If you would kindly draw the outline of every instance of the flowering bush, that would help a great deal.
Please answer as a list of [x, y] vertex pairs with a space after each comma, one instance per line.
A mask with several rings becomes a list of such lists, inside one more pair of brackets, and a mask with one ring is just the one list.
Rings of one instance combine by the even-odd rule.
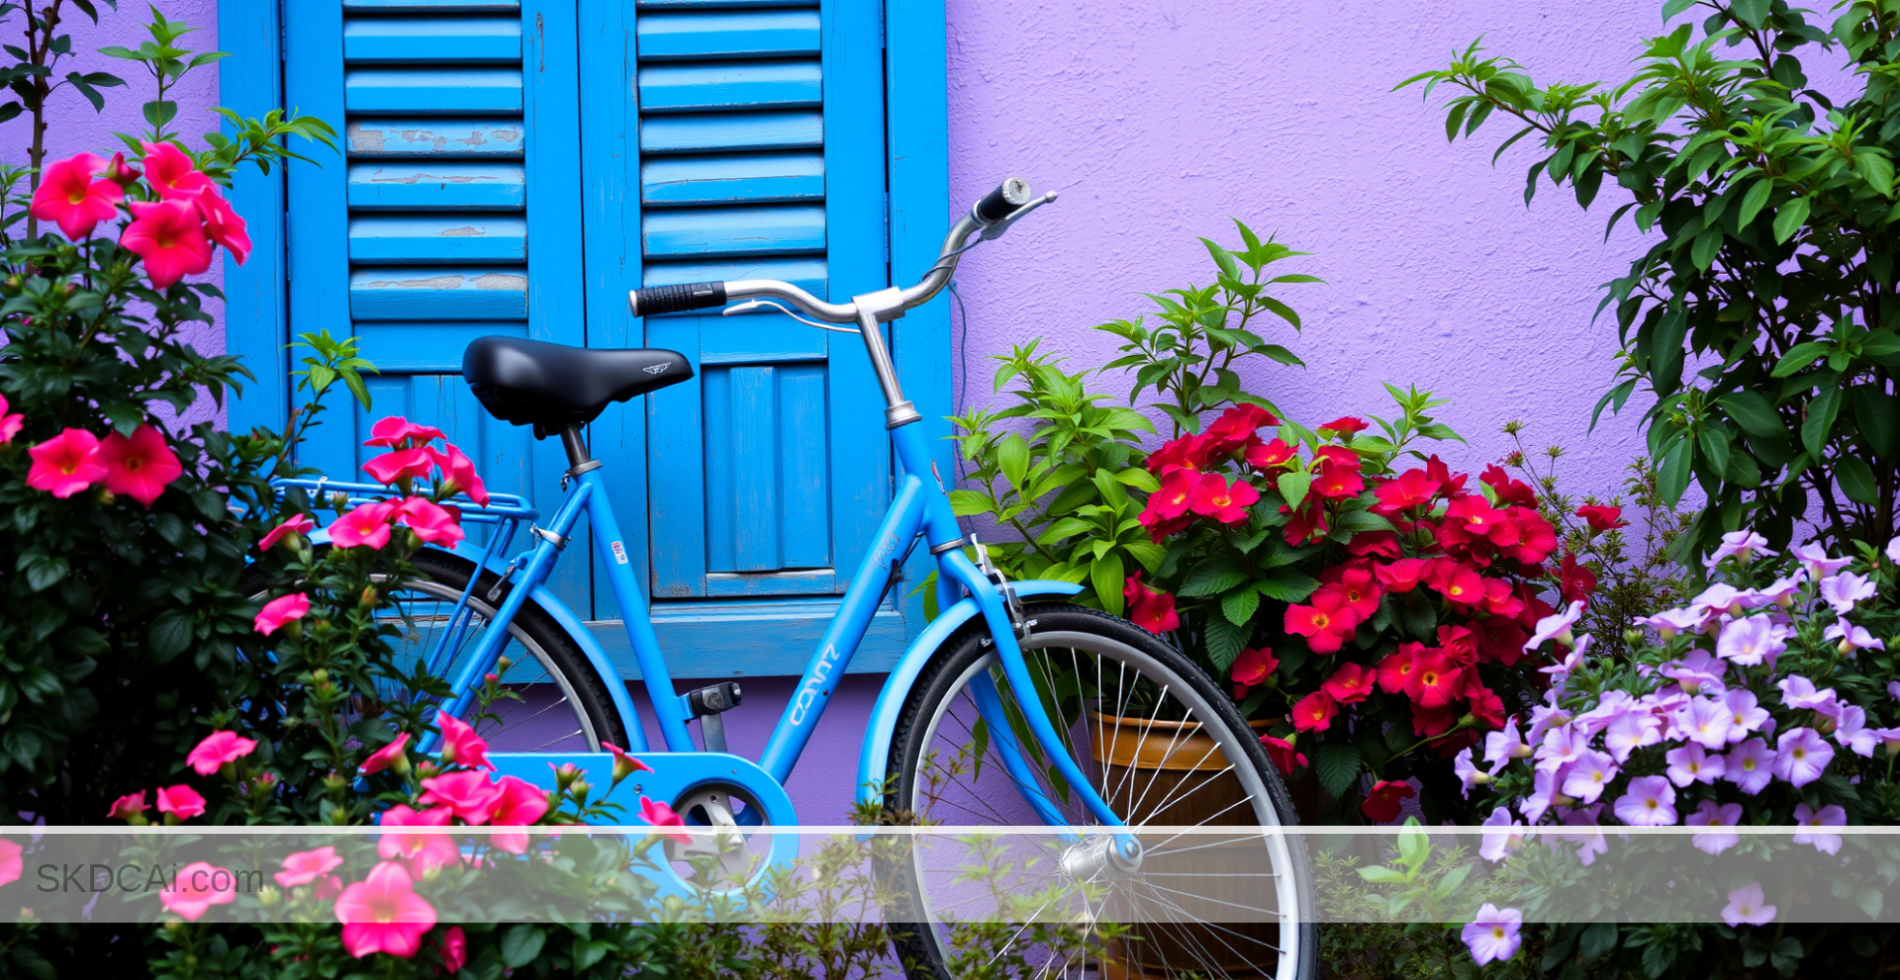
[[[1455, 762], [1466, 792], [1484, 786], [1496, 804], [1485, 826], [1537, 824], [1705, 827], [1692, 843], [1713, 857], [1736, 846], [1739, 838], [1718, 828], [1751, 825], [1812, 827], [1787, 845], [1840, 855], [1843, 838], [1827, 829], [1900, 820], [1900, 792], [1890, 778], [1900, 749], [1900, 686], [1887, 645], [1900, 630], [1891, 598], [1900, 582], [1900, 538], [1881, 552], [1862, 544], [1853, 558], [1836, 557], [1811, 544], [1778, 556], [1759, 535], [1744, 531], [1727, 534], [1708, 561], [1717, 579], [1689, 603], [1640, 621], [1657, 639], [1628, 658], [1594, 657], [1591, 636], [1570, 634], [1578, 613], [1574, 607], [1540, 622], [1535, 640], [1564, 648], [1563, 660], [1544, 670], [1554, 679], [1544, 700], [1521, 727], [1516, 719], [1486, 738], [1481, 758], [1467, 747]], [[1727, 931], [1681, 940], [1684, 944], [1741, 941], [1743, 954], [1761, 941], [1738, 927], [1772, 922], [1776, 903], [1793, 897], [1765, 895], [1760, 881], [1728, 881], [1716, 873], [1704, 884], [1727, 895]], [[1576, 855], [1586, 867], [1604, 850], [1600, 837], [1580, 837]], [[1506, 857], [1511, 838], [1499, 835], [1483, 855], [1490, 861]], [[1799, 941], [1789, 948], [1766, 944], [1791, 963], [1804, 955]]]

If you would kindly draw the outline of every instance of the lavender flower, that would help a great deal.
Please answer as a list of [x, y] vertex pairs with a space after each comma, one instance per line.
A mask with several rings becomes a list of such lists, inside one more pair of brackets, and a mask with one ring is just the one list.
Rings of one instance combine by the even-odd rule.
[[1757, 607], [1773, 604], [1788, 608], [1792, 606], [1805, 578], [1805, 571], [1797, 570], [1793, 575], [1779, 578], [1772, 584], [1754, 593], [1759, 603]]
[[1717, 655], [1741, 666], [1753, 666], [1776, 657], [1786, 649], [1786, 631], [1765, 617], [1746, 617], [1731, 621], [1723, 627], [1717, 642]]
[[1482, 966], [1494, 961], [1504, 961], [1513, 958], [1520, 945], [1521, 912], [1515, 908], [1498, 909], [1491, 903], [1484, 903], [1474, 920], [1463, 927], [1462, 936], [1476, 964]]
[[1852, 611], [1858, 601], [1872, 597], [1875, 593], [1875, 586], [1869, 578], [1845, 571], [1822, 580], [1820, 587], [1821, 597], [1830, 604], [1837, 615], [1845, 615]]
[[1504, 728], [1500, 731], [1488, 733], [1485, 737], [1485, 750], [1483, 758], [1485, 763], [1492, 766], [1491, 773], [1494, 777], [1512, 759], [1530, 757], [1531, 749], [1525, 742], [1518, 728], [1516, 718], [1508, 719]]
[[1885, 548], [1885, 553], [1889, 560], [1900, 564], [1900, 537], [1894, 537]]
[[1777, 686], [1781, 692], [1784, 705], [1793, 709], [1810, 709], [1830, 716], [1838, 713], [1838, 709], [1830, 707], [1837, 699], [1833, 688], [1817, 690], [1811, 680], [1802, 675], [1792, 674], [1777, 682]]
[[1738, 927], [1743, 924], [1762, 926], [1772, 921], [1776, 913], [1776, 906], [1765, 905], [1765, 898], [1760, 882], [1751, 882], [1728, 893], [1729, 904], [1722, 911], [1723, 919], [1731, 927]]
[[1660, 672], [1666, 677], [1676, 680], [1685, 692], [1695, 694], [1705, 685], [1722, 685], [1725, 679], [1727, 663], [1710, 655], [1707, 651], [1697, 648], [1681, 659], [1667, 662], [1660, 667]]
[[1535, 772], [1532, 793], [1519, 801], [1518, 807], [1527, 824], [1535, 825], [1549, 809], [1553, 802], [1552, 797], [1556, 794], [1558, 781], [1556, 772], [1540, 769]]
[[1777, 754], [1763, 739], [1755, 738], [1742, 742], [1725, 757], [1725, 778], [1737, 784], [1745, 794], [1752, 796], [1761, 792], [1773, 778], [1773, 769]]
[[1562, 784], [1562, 793], [1587, 804], [1596, 802], [1609, 782], [1615, 779], [1619, 771], [1615, 760], [1606, 753], [1590, 750], [1580, 753], [1576, 760], [1568, 769]]
[[1817, 544], [1809, 543], [1794, 548], [1791, 553], [1802, 562], [1803, 567], [1810, 577], [1817, 581], [1833, 575], [1852, 562], [1850, 558], [1834, 558], [1828, 555], [1825, 549]]
[[1680, 632], [1693, 632], [1701, 629], [1708, 619], [1708, 613], [1704, 610], [1689, 608], [1685, 609], [1672, 609], [1654, 615], [1633, 620], [1635, 624], [1657, 629], [1665, 641]]
[[1834, 750], [1820, 735], [1810, 728], [1802, 727], [1783, 732], [1778, 739], [1772, 773], [1799, 788], [1819, 779], [1834, 756]]
[[[1804, 827], [1837, 827], [1846, 825], [1846, 816], [1844, 809], [1838, 805], [1828, 805], [1817, 811], [1812, 811], [1807, 803], [1797, 804], [1794, 814], [1795, 824]], [[1793, 835], [1792, 842], [1798, 844], [1806, 843], [1814, 845], [1817, 850], [1830, 856], [1838, 854], [1842, 841], [1838, 834], [1801, 832]]]
[[1630, 712], [1620, 715], [1605, 730], [1604, 745], [1619, 764], [1626, 762], [1631, 752], [1635, 749], [1658, 743], [1662, 740], [1661, 720], [1647, 713]]
[[1678, 815], [1673, 805], [1676, 798], [1675, 791], [1664, 776], [1647, 776], [1630, 779], [1628, 790], [1614, 805], [1614, 813], [1623, 824], [1630, 826], [1671, 826], [1677, 822]]
[[1469, 799], [1469, 790], [1474, 786], [1491, 782], [1491, 777], [1474, 764], [1472, 748], [1468, 745], [1455, 757], [1453, 771], [1462, 783], [1462, 797]]
[[[1479, 851], [1480, 857], [1489, 862], [1495, 863], [1504, 859], [1522, 843], [1523, 835], [1518, 833], [1503, 833], [1492, 832], [1484, 834]], [[1492, 811], [1481, 826], [1490, 827], [1519, 828], [1523, 826], [1512, 815], [1508, 806], [1500, 806]]]
[[1758, 700], [1753, 693], [1745, 689], [1737, 689], [1725, 693], [1722, 700], [1725, 708], [1730, 712], [1731, 720], [1729, 742], [1739, 742], [1749, 733], [1759, 730], [1770, 718], [1769, 711], [1758, 706]]
[[1723, 559], [1733, 556], [1744, 564], [1750, 562], [1755, 553], [1771, 557], [1779, 553], [1767, 548], [1767, 539], [1749, 529], [1726, 533], [1722, 538], [1722, 543], [1705, 561], [1705, 566], [1712, 569]]
[[[1577, 845], [1577, 856], [1584, 867], [1592, 866], [1597, 857], [1607, 853], [1607, 844], [1601, 831], [1593, 830], [1588, 832], [1553, 834], [1554, 839], [1563, 840]], [[1567, 826], [1582, 826], [1594, 828], [1598, 825], [1598, 816], [1601, 806], [1597, 805], [1570, 811], [1564, 814], [1562, 823]]]
[[[1713, 800], [1702, 800], [1698, 805], [1697, 812], [1687, 817], [1684, 824], [1692, 826], [1732, 827], [1738, 825], [1742, 814], [1742, 806], [1737, 803], [1729, 803], [1718, 806]], [[1692, 845], [1714, 857], [1739, 843], [1739, 835], [1732, 833], [1706, 833], [1693, 835]]]
[[1887, 687], [1888, 694], [1896, 700], [1900, 702], [1900, 680], [1890, 681]]
[[1554, 639], [1561, 643], [1569, 645], [1571, 628], [1581, 616], [1585, 604], [1581, 599], [1570, 603], [1565, 611], [1544, 617], [1538, 621], [1534, 635], [1524, 644], [1523, 651], [1528, 653], [1540, 647], [1547, 641]]
[[1712, 784], [1726, 773], [1726, 759], [1719, 755], [1710, 756], [1700, 744], [1691, 743], [1664, 753], [1668, 768], [1665, 774], [1676, 786], [1686, 788], [1694, 782]]
[[1542, 743], [1535, 752], [1537, 770], [1554, 771], [1574, 760], [1580, 752], [1588, 748], [1587, 737], [1567, 725], [1547, 732]]
[[1850, 623], [1844, 619], [1839, 619], [1824, 631], [1824, 639], [1839, 640], [1837, 648], [1844, 656], [1854, 656], [1856, 651], [1862, 649], [1885, 650], [1884, 643], [1863, 627]]
[[1689, 606], [1690, 613], [1699, 612], [1707, 616], [1732, 616], [1748, 607], [1749, 594], [1724, 582], [1717, 582], [1702, 591]]
[[1838, 743], [1863, 758], [1871, 758], [1881, 739], [1877, 731], [1866, 726], [1866, 711], [1858, 706], [1846, 705], [1842, 708], [1833, 736]]
[[1693, 741], [1708, 749], [1719, 750], [1728, 743], [1732, 714], [1724, 704], [1709, 698], [1698, 697], [1691, 700], [1684, 708], [1677, 711], [1673, 718], [1679, 736]]

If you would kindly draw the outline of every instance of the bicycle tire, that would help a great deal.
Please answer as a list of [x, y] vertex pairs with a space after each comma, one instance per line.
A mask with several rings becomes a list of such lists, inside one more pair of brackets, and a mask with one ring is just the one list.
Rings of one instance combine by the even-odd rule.
[[[1024, 614], [1034, 625], [1026, 650], [1041, 636], [1093, 635], [1134, 650], [1188, 686], [1229, 735], [1222, 743], [1242, 750], [1256, 786], [1264, 788], [1272, 823], [1292, 827], [1298, 822], [1289, 793], [1257, 738], [1226, 693], [1182, 654], [1146, 630], [1098, 610], [1069, 604], [1034, 604]], [[934, 737], [928, 731], [946, 699], [953, 698], [981, 663], [993, 655], [985, 622], [978, 618], [965, 625], [937, 651], [913, 685], [896, 726], [886, 768], [893, 778], [886, 799], [886, 820], [911, 823], [919, 817], [914, 808], [923, 775], [923, 757]], [[907, 862], [886, 861], [880, 862], [879, 875], [889, 878], [884, 892], [894, 951], [910, 980], [961, 980], [945, 966], [942, 945], [928, 919], [915, 869]], [[1318, 931], [1314, 916], [1313, 871], [1302, 840], [1295, 834], [1284, 837], [1296, 896], [1294, 958], [1290, 964], [1276, 963], [1271, 976], [1286, 980], [1313, 980], [1318, 974]], [[1139, 969], [1125, 969], [1124, 976], [1143, 976]]]

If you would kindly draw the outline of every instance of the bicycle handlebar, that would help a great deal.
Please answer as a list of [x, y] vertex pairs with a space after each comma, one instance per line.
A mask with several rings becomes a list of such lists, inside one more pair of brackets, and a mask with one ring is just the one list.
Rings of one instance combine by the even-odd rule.
[[[839, 304], [819, 299], [797, 285], [777, 280], [735, 280], [719, 282], [656, 286], [632, 290], [629, 294], [630, 311], [636, 316], [657, 315], [720, 307], [733, 300], [766, 299], [785, 301], [820, 320], [836, 323], [857, 323], [860, 314], [855, 302]], [[982, 241], [1001, 236], [1021, 216], [1056, 197], [1054, 192], [1033, 200], [1027, 180], [1012, 176], [988, 194], [951, 228], [937, 261], [918, 284], [899, 290], [898, 305], [907, 310], [929, 301], [950, 281], [962, 254], [977, 243], [965, 244], [972, 232], [982, 231]]]

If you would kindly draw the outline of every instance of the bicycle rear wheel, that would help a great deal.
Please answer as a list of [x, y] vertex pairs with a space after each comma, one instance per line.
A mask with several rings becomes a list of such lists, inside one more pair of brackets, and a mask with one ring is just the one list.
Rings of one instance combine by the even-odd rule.
[[[1312, 919], [1312, 873], [1302, 841], [1295, 836], [1248, 831], [1297, 823], [1289, 796], [1253, 731], [1226, 695], [1184, 656], [1139, 627], [1096, 610], [1070, 605], [1036, 605], [1025, 614], [1033, 624], [1023, 652], [1040, 698], [1084, 774], [1119, 817], [1140, 833], [1147, 849], [1133, 869], [1098, 860], [1035, 830], [1041, 821], [1005, 770], [996, 736], [978, 714], [972, 683], [986, 676], [996, 685], [1013, 730], [1020, 716], [982, 621], [968, 625], [939, 650], [913, 687], [888, 758], [887, 812], [899, 823], [1022, 828], [1044, 846], [1042, 859], [1011, 855], [1014, 896], [974, 885], [969, 851], [915, 846], [881, 862], [895, 949], [912, 980], [955, 980], [978, 976], [1145, 978], [1271, 977], [1275, 980], [1308, 980], [1317, 975], [1317, 928]], [[1028, 767], [1063, 823], [1076, 828], [1101, 824], [1036, 758]], [[1025, 756], [1041, 752], [1025, 740]]]

